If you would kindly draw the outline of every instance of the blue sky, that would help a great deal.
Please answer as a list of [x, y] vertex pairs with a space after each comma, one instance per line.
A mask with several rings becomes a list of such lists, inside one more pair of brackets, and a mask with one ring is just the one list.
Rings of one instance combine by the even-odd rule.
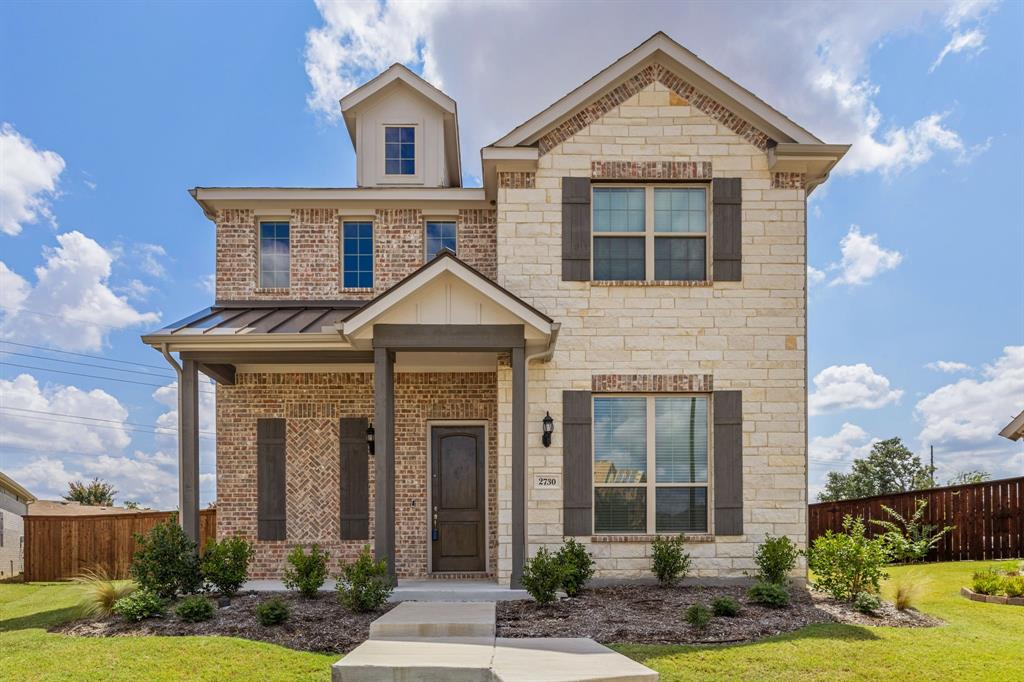
[[[337, 97], [394, 61], [406, 62], [459, 101], [466, 184], [478, 183], [480, 149], [657, 31], [666, 32], [828, 142], [854, 143], [852, 155], [811, 198], [809, 213], [811, 418], [812, 493], [830, 468], [843, 468], [877, 439], [900, 436], [921, 455], [934, 443], [941, 477], [977, 467], [999, 475], [1024, 475], [1024, 450], [994, 434], [1024, 407], [1024, 314], [1021, 301], [1024, 228], [1021, 55], [1024, 3], [973, 2], [876, 4], [778, 3], [607, 4], [591, 7], [592, 22], [573, 30], [574, 5], [548, 4], [542, 21], [529, 3], [478, 4], [128, 3], [9, 2], [0, 5], [0, 34], [12, 58], [0, 73], [0, 263], [0, 349], [0, 467], [45, 497], [59, 495], [71, 476], [113, 479], [124, 498], [166, 508], [175, 505], [174, 397], [169, 366], [137, 340], [140, 332], [210, 304], [214, 230], [185, 190], [196, 185], [352, 186], [354, 155], [336, 108]], [[203, 440], [203, 500], [213, 499], [213, 441]], [[204, 431], [213, 430], [208, 396]]]

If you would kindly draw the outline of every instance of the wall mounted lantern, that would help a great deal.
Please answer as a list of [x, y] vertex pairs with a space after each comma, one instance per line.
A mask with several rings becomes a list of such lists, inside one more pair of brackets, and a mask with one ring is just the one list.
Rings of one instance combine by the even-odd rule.
[[545, 447], [550, 447], [552, 440], [552, 434], [554, 430], [554, 421], [549, 412], [546, 412], [546, 416], [542, 419], [542, 431], [543, 429], [542, 442]]
[[371, 421], [369, 426], [366, 431], [366, 438], [368, 449], [370, 455], [374, 455], [375, 451], [375, 445], [374, 441], [375, 437], [375, 431]]

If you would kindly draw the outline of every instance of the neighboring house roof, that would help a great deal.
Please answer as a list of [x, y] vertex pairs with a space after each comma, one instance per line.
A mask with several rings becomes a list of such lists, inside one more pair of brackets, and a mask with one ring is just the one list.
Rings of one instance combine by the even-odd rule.
[[35, 502], [37, 498], [30, 492], [10, 477], [2, 472], [0, 472], [0, 488], [4, 488], [13, 493], [17, 496], [22, 498], [28, 502]]
[[124, 507], [110, 506], [97, 506], [83, 505], [76, 501], [54, 500], [36, 500], [28, 505], [27, 516], [78, 516], [124, 514], [141, 513], [155, 511], [150, 509], [129, 509]]
[[1024, 410], [1022, 410], [1005, 428], [1000, 431], [1000, 435], [1014, 441], [1020, 440], [1024, 435]]

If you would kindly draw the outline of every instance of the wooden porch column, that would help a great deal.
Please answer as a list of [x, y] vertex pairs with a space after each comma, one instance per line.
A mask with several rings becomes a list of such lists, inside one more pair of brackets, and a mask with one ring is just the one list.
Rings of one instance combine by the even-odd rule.
[[395, 439], [394, 416], [394, 368], [395, 354], [386, 347], [374, 348], [374, 400], [375, 454], [375, 519], [374, 543], [376, 560], [386, 559], [389, 574], [393, 580], [396, 574], [395, 563]]
[[512, 517], [511, 521], [512, 549], [512, 562], [511, 587], [518, 589], [522, 587], [522, 576], [526, 550], [526, 451], [526, 368], [524, 347], [513, 347], [511, 351], [512, 389]]
[[179, 484], [179, 522], [186, 535], [195, 542], [199, 542], [199, 454], [198, 421], [198, 363], [194, 360], [183, 360], [178, 389]]

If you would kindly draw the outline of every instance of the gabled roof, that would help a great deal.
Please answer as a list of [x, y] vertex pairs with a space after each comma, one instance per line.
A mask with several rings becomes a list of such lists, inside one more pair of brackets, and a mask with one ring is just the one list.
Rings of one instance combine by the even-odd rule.
[[533, 144], [546, 132], [578, 109], [601, 95], [638, 69], [654, 61], [664, 64], [679, 76], [685, 78], [699, 91], [712, 97], [747, 122], [759, 128], [776, 142], [793, 142], [807, 144], [822, 144], [821, 140], [702, 60], [693, 53], [662, 32], [658, 32], [612, 64], [538, 114], [517, 127], [492, 145], [496, 147], [507, 147]]

